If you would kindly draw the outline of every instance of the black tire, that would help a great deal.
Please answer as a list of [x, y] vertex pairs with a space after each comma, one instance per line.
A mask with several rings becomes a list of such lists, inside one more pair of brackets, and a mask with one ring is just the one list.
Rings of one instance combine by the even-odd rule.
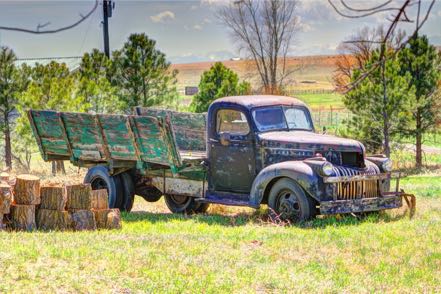
[[134, 194], [135, 196], [134, 189], [134, 185], [132, 177], [129, 173], [125, 172], [119, 175], [122, 183], [122, 188], [124, 196], [124, 201], [121, 207], [121, 210], [130, 212], [132, 210], [134, 199]]
[[206, 213], [210, 206], [210, 203], [199, 203], [199, 207], [195, 210], [195, 213]]
[[103, 166], [96, 166], [89, 169], [84, 179], [83, 183], [90, 183], [93, 190], [102, 189], [106, 189], [108, 193], [109, 201], [109, 208], [119, 208], [118, 203], [122, 202], [121, 200], [123, 196], [121, 181], [118, 176], [111, 176], [107, 168]]
[[[194, 213], [203, 212], [197, 210], [201, 208], [202, 210], [206, 206], [201, 206], [202, 204], [195, 201], [196, 199], [193, 197], [184, 196], [176, 195], [164, 195], [165, 202], [170, 211], [174, 213], [192, 214]], [[208, 207], [205, 208], [208, 209]]]
[[316, 216], [316, 209], [314, 200], [306, 194], [304, 190], [293, 180], [288, 178], [284, 178], [277, 181], [271, 189], [268, 200], [268, 205], [270, 209], [270, 217], [274, 220], [280, 219], [285, 221], [287, 220], [295, 222], [310, 220]]

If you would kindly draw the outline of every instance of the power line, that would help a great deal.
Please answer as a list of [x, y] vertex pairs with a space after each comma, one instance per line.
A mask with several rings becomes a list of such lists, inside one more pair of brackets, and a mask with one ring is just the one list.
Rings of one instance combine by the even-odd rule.
[[68, 59], [80, 59], [84, 56], [65, 56], [63, 57], [37, 57], [21, 58], [17, 58], [16, 61], [30, 61], [47, 60], [51, 60]]

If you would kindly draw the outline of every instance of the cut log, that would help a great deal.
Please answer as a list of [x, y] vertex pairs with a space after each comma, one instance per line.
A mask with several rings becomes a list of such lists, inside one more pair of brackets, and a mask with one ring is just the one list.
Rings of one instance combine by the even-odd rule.
[[91, 205], [92, 209], [98, 210], [103, 209], [107, 209], [109, 208], [108, 199], [108, 193], [106, 189], [101, 189], [97, 190], [92, 190], [91, 195]]
[[76, 210], [74, 211], [70, 211], [72, 221], [72, 225], [73, 229], [77, 231], [90, 230], [95, 230], [96, 228], [96, 224], [94, 214], [92, 211], [88, 210]]
[[60, 186], [43, 186], [40, 190], [41, 199], [40, 208], [43, 209], [49, 209], [53, 210], [64, 211], [66, 206], [67, 200], [65, 188]]
[[0, 183], [0, 214], [9, 214], [10, 212], [10, 207], [12, 200], [12, 189], [9, 185], [4, 183]]
[[12, 204], [11, 207], [11, 224], [13, 229], [19, 230], [30, 231], [35, 229], [36, 228], [35, 217], [35, 206], [33, 205], [28, 205]]
[[9, 181], [10, 177], [8, 173], [4, 172], [3, 172], [1, 173], [0, 174], [0, 181], [5, 183], [9, 183]]
[[29, 205], [36, 205], [40, 204], [40, 179], [36, 176], [24, 174], [17, 176], [16, 180], [14, 197], [14, 201], [16, 204]]
[[91, 188], [90, 184], [76, 184], [74, 185], [66, 185], [67, 206], [66, 206], [68, 210], [91, 210]]
[[121, 227], [121, 218], [119, 209], [103, 209], [99, 210], [93, 210], [93, 211], [95, 215], [96, 225], [98, 229], [120, 229]]
[[46, 209], [38, 209], [36, 219], [37, 228], [43, 230], [55, 230], [62, 231], [67, 230], [72, 228], [72, 222], [71, 215], [66, 211], [61, 211]]

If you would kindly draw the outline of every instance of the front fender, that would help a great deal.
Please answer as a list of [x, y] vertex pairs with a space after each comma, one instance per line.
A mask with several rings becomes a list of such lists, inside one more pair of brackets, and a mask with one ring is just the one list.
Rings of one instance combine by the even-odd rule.
[[265, 191], [269, 183], [274, 179], [283, 177], [287, 177], [292, 179], [298, 183], [310, 196], [319, 201], [322, 193], [322, 189], [320, 189], [320, 183], [322, 183], [322, 178], [315, 172], [311, 166], [302, 161], [285, 161], [268, 166], [259, 172], [253, 183], [250, 195], [250, 202], [257, 207], [261, 202], [264, 196]]

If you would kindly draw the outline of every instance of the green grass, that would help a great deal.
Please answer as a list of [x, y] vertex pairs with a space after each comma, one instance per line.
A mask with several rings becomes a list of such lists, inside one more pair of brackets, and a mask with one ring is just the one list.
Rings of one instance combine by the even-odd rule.
[[207, 215], [187, 216], [167, 214], [162, 203], [148, 204], [138, 198], [135, 206], [136, 212], [124, 215], [122, 231], [26, 233], [0, 232], [0, 292], [32, 292], [36, 291], [53, 292], [217, 292], [368, 292], [441, 292], [441, 177], [436, 175], [410, 177], [402, 181], [404, 189], [418, 194], [416, 217], [410, 221], [402, 209], [370, 216], [361, 220], [350, 216], [319, 219], [301, 225], [277, 226], [264, 222], [262, 216], [264, 212], [245, 209], [216, 209]]
[[303, 101], [311, 108], [319, 108], [321, 107], [327, 110], [329, 110], [331, 106], [335, 109], [336, 108], [344, 108], [344, 105], [342, 99], [342, 95], [335, 93], [313, 94], [308, 94], [300, 94], [295, 96], [297, 97]]

